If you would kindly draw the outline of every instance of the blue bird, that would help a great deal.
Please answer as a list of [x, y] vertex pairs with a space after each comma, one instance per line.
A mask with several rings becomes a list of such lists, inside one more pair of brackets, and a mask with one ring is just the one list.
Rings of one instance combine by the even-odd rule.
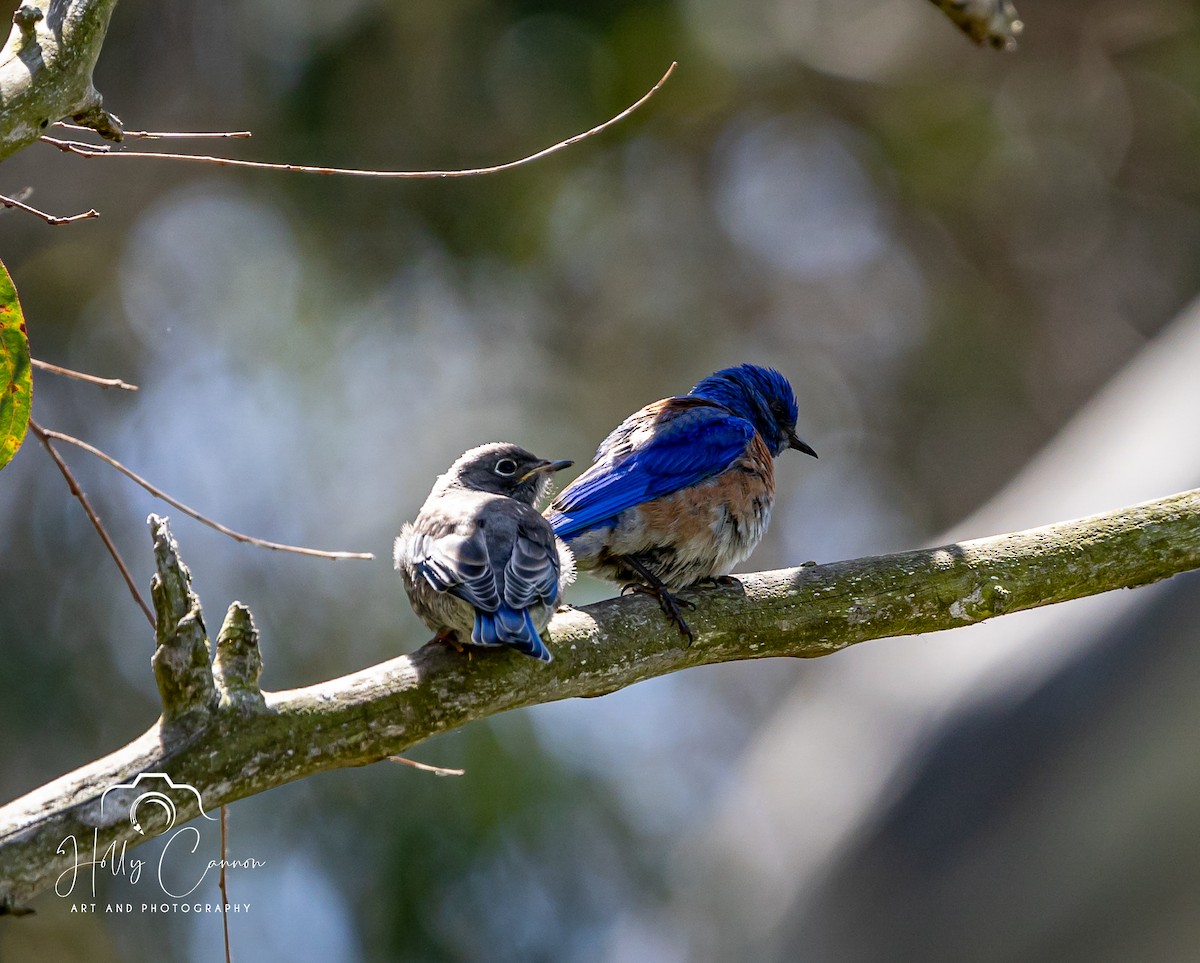
[[549, 523], [532, 507], [545, 491], [553, 473], [574, 464], [570, 461], [546, 461], [513, 444], [493, 443], [466, 451], [437, 481], [414, 522], [405, 525], [395, 542], [394, 560], [415, 613], [437, 634], [436, 639], [461, 649], [460, 642], [485, 647], [508, 646], [548, 663], [553, 658], [540, 636], [561, 599], [563, 588], [575, 578], [571, 552], [555, 537]]
[[696, 384], [688, 394], [655, 401], [626, 418], [600, 445], [593, 464], [557, 496], [545, 514], [557, 536], [569, 545], [578, 568], [656, 597], [665, 613], [691, 641], [692, 635], [679, 610], [673, 591], [707, 580], [723, 578], [757, 546], [768, 526], [775, 495], [773, 459], [788, 447], [816, 457], [816, 452], [796, 435], [797, 405], [791, 384], [777, 371], [749, 363], [716, 372]]

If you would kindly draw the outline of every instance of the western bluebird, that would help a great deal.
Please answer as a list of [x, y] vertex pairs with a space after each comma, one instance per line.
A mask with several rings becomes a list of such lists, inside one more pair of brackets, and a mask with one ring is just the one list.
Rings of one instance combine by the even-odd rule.
[[540, 637], [561, 598], [563, 587], [574, 579], [574, 559], [533, 505], [544, 492], [552, 474], [574, 463], [542, 460], [516, 445], [494, 442], [467, 451], [436, 481], [415, 522], [405, 525], [395, 543], [394, 560], [415, 613], [444, 641], [457, 645], [469, 636], [470, 644], [489, 647], [505, 645], [547, 662], [553, 658]]
[[580, 569], [626, 584], [626, 588], [655, 595], [667, 615], [690, 640], [692, 636], [670, 591], [724, 576], [752, 552], [767, 529], [774, 498], [773, 458], [789, 447], [816, 457], [816, 452], [796, 436], [797, 404], [790, 383], [776, 370], [745, 364], [717, 372], [697, 383], [687, 395], [655, 401], [628, 417], [600, 445], [593, 464], [554, 499], [546, 514], [557, 536], [568, 544]]

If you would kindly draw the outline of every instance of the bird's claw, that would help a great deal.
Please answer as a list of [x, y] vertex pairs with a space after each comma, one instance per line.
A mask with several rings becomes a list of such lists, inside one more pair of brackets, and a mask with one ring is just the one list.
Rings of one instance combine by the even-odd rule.
[[707, 587], [711, 588], [724, 587], [741, 586], [740, 580], [731, 575], [721, 575], [719, 576], [707, 576], [697, 581], [695, 585], [699, 587]]
[[461, 654], [466, 650], [463, 645], [459, 642], [456, 631], [452, 629], [442, 628], [437, 633], [431, 641], [431, 644], [444, 644], [454, 649], [457, 653]]
[[630, 583], [622, 587], [622, 595], [630, 593], [649, 595], [656, 598], [663, 612], [685, 637], [689, 646], [694, 642], [694, 635], [681, 613], [680, 608], [696, 609], [695, 603], [690, 600], [681, 598], [673, 594], [664, 585], [654, 586], [638, 583]]

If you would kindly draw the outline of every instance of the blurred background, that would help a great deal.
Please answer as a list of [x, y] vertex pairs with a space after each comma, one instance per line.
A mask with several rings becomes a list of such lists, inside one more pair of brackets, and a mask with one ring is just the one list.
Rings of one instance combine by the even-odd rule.
[[[818, 462], [784, 455], [773, 527], [746, 570], [880, 553], [1048, 523], [1200, 485], [1200, 317], [1186, 310], [1200, 285], [1200, 15], [1190, 2], [1024, 4], [1025, 33], [1016, 55], [975, 48], [923, 0], [642, 0], [638, 3], [254, 0], [232, 5], [119, 5], [95, 77], [107, 106], [135, 130], [253, 129], [255, 139], [211, 146], [260, 160], [387, 169], [468, 168], [515, 159], [592, 126], [633, 102], [677, 59], [677, 75], [641, 112], [614, 130], [523, 169], [480, 179], [404, 182], [288, 175], [136, 160], [81, 160], [35, 144], [0, 168], [0, 194], [35, 188], [29, 202], [59, 215], [97, 207], [102, 218], [61, 228], [0, 211], [0, 254], [19, 289], [36, 358], [140, 384], [134, 395], [35, 374], [34, 418], [96, 444], [177, 497], [231, 527], [280, 542], [376, 553], [376, 561], [331, 563], [243, 547], [169, 510], [86, 453], [63, 449], [143, 587], [153, 571], [146, 514], [168, 513], [212, 628], [233, 598], [249, 604], [261, 631], [268, 689], [313, 684], [412, 650], [427, 640], [390, 567], [391, 539], [462, 450], [499, 438], [581, 464], [625, 414], [731, 363], [769, 362], [791, 377]], [[1200, 946], [1197, 575], [1159, 586], [1017, 616], [942, 636], [880, 641], [812, 662], [749, 663], [691, 670], [608, 696], [513, 713], [422, 744], [412, 757], [468, 771], [445, 780], [397, 766], [323, 774], [233, 805], [230, 854], [267, 863], [229, 876], [237, 959], [661, 961], [710, 960], [1178, 961]], [[0, 478], [0, 802], [12, 799], [131, 740], [157, 717], [149, 628], [54, 466], [32, 438]], [[78, 914], [49, 892], [29, 919], [0, 921], [0, 961], [221, 960], [219, 916]], [[570, 597], [582, 604], [608, 591], [585, 578]], [[141, 898], [112, 882], [98, 901]], [[193, 895], [218, 902], [213, 879]]]

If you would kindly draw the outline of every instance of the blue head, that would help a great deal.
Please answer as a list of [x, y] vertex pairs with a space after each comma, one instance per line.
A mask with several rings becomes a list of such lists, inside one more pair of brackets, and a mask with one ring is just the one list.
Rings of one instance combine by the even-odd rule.
[[697, 383], [688, 394], [715, 402], [753, 424], [773, 456], [778, 456], [785, 448], [791, 448], [816, 457], [816, 452], [796, 435], [795, 428], [798, 415], [797, 403], [792, 387], [785, 377], [776, 370], [751, 364], [743, 364], [716, 372]]

